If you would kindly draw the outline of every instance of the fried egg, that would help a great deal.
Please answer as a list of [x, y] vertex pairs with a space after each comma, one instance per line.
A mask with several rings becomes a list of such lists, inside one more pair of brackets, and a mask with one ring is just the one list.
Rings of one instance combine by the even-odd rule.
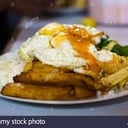
[[[81, 25], [73, 24], [75, 25], [70, 25], [55, 23], [50, 23], [42, 28], [38, 31], [36, 33], [33, 37], [24, 42], [22, 46], [20, 48], [19, 53], [20, 57], [24, 59], [26, 61], [31, 61], [36, 58], [36, 59], [40, 60], [43, 64], [46, 64], [51, 65], [57, 67], [62, 67], [70, 69], [74, 71], [75, 72], [85, 74], [89, 74], [93, 76], [97, 76], [100, 72], [101, 70], [97, 63], [97, 61], [103, 61], [107, 59], [102, 60], [105, 56], [109, 56], [108, 60], [112, 59], [112, 55], [106, 52], [103, 54], [96, 50], [95, 45], [99, 43], [101, 38], [102, 37], [104, 33], [94, 28], [89, 27], [85, 27]], [[95, 50], [91, 50], [93, 45]]]

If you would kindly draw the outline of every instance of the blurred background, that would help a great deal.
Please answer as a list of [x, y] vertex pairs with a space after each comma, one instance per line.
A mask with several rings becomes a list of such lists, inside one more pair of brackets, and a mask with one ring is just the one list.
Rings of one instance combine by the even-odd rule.
[[[85, 8], [86, 0], [46, 0], [24, 0], [1, 0], [0, 3], [0, 55], [9, 41], [13, 34], [17, 26], [24, 16], [33, 18], [38, 16], [39, 17], [45, 17], [55, 15], [53, 16], [60, 15], [64, 15], [66, 12], [66, 16], [68, 12], [72, 13], [75, 11], [76, 12], [81, 11], [81, 8]], [[77, 11], [74, 10], [76, 9]]]
[[[128, 0], [116, 0], [116, 3], [115, 0], [1, 0], [0, 3], [0, 54], [2, 53], [5, 48], [7, 44], [11, 39], [17, 27], [24, 17], [30, 17], [30, 19], [34, 19], [35, 18], [37, 20], [41, 19], [44, 21], [51, 17], [58, 17], [62, 18], [65, 17], [80, 16], [81, 14], [82, 18], [78, 19], [80, 24], [87, 25], [91, 25], [89, 26], [95, 27], [100, 24], [101, 25], [107, 25], [108, 27], [113, 26], [127, 26], [128, 22], [128, 15], [126, 14], [128, 5]], [[76, 21], [73, 22], [76, 23]]]

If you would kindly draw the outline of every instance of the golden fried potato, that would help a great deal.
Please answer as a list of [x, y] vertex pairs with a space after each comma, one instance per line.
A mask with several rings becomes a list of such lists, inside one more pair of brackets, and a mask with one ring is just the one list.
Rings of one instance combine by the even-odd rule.
[[90, 90], [86, 88], [83, 86], [80, 87], [80, 86], [75, 87], [71, 86], [56, 86], [52, 85], [48, 86], [42, 85], [44, 86], [40, 85], [25, 84], [21, 83], [11, 83], [4, 86], [4, 87], [1, 92], [4, 95], [15, 97], [25, 98], [29, 99], [44, 100], [68, 100], [83, 99], [88, 98], [94, 96], [95, 96], [95, 91]]

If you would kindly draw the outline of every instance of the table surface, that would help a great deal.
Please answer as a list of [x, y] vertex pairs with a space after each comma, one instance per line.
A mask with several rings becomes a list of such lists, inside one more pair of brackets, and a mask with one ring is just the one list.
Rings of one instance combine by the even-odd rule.
[[[52, 115], [50, 116], [57, 115], [128, 115], [128, 96], [127, 96], [107, 101], [104, 101], [95, 103], [91, 103], [76, 105], [52, 105], [40, 104], [28, 103], [20, 102], [9, 100], [2, 98], [0, 98], [0, 115], [38, 115], [45, 116]], [[24, 18], [23, 19], [21, 23], [19, 25], [20, 31], [17, 35], [15, 39], [12, 38], [13, 44], [10, 48], [10, 51], [14, 51], [17, 49], [18, 49], [22, 42], [24, 42], [27, 38], [31, 36], [42, 26], [50, 22], [56, 22], [72, 24], [73, 23], [78, 23], [81, 18], [83, 18], [83, 16], [78, 15], [73, 16], [72, 15], [68, 16], [60, 17], [40, 18], [36, 17], [32, 19]], [[123, 27], [113, 27], [101, 26], [97, 26], [100, 30], [104, 31], [109, 34], [111, 38], [114, 39], [118, 40], [119, 42], [123, 44], [127, 44], [128, 35], [127, 37], [128, 28], [127, 26]]]

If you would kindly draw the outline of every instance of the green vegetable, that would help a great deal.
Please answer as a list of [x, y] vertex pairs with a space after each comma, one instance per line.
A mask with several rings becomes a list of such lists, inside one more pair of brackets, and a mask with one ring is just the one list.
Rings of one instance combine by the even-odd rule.
[[103, 49], [108, 50], [117, 54], [121, 56], [128, 56], [128, 45], [126, 46], [122, 46], [119, 44], [118, 43], [118, 42], [113, 40], [109, 40], [109, 36], [107, 34], [105, 38], [101, 38], [101, 40], [99, 44], [97, 46], [98, 51], [99, 50]]
[[97, 49], [101, 49], [106, 46], [107, 46], [110, 41], [109, 40], [109, 36], [107, 34], [105, 38], [101, 38], [101, 40], [97, 47], [99, 48]]
[[122, 46], [118, 44], [114, 45], [114, 46], [111, 51], [118, 54], [119, 55], [124, 56], [128, 56], [128, 46]]
[[110, 41], [109, 42], [105, 47], [102, 48], [110, 51], [114, 48], [113, 47], [118, 43], [116, 41], [112, 40]]

